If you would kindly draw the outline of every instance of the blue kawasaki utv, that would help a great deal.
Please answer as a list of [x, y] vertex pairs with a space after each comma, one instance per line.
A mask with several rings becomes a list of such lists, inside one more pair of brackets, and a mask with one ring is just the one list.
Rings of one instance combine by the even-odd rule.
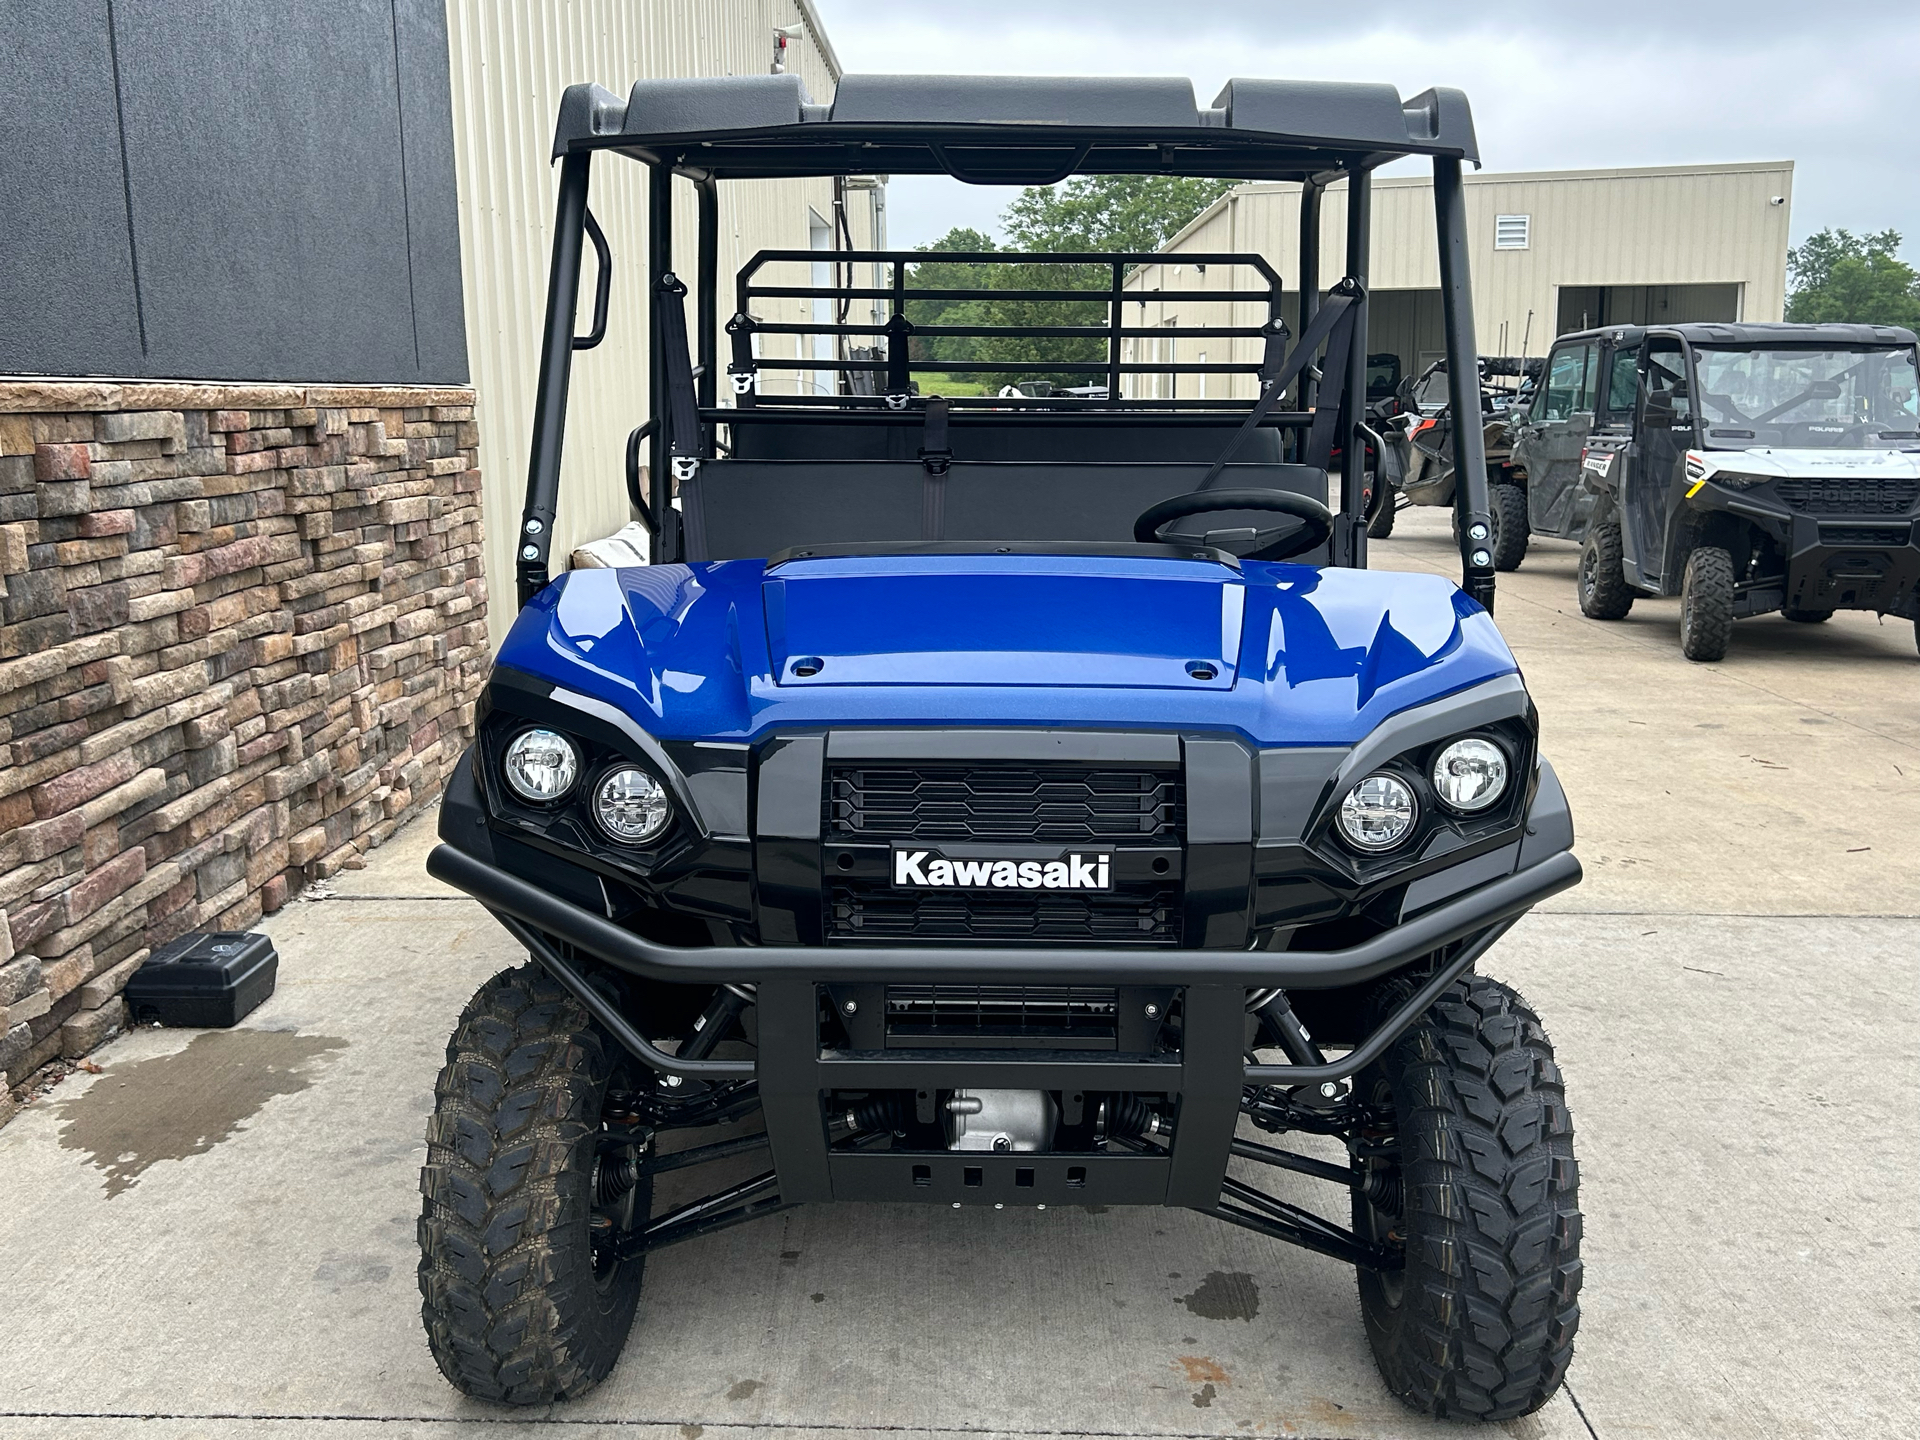
[[[1549, 1039], [1523, 999], [1476, 967], [1525, 911], [1580, 879], [1565, 795], [1538, 747], [1535, 708], [1491, 616], [1495, 571], [1480, 431], [1461, 432], [1456, 497], [1463, 579], [1366, 571], [1365, 385], [1370, 173], [1408, 154], [1432, 158], [1447, 369], [1455, 413], [1479, 412], [1461, 170], [1477, 153], [1467, 100], [1447, 89], [1403, 100], [1391, 86], [1236, 79], [1205, 109], [1184, 80], [847, 76], [825, 106], [784, 75], [573, 86], [558, 117], [559, 202], [526, 506], [516, 534], [520, 611], [491, 676], [475, 743], [447, 793], [430, 871], [482, 903], [531, 955], [475, 995], [447, 1049], [422, 1181], [423, 1318], [440, 1368], [466, 1394], [529, 1404], [581, 1395], [612, 1369], [634, 1318], [648, 1253], [805, 1203], [1183, 1207], [1353, 1264], [1366, 1331], [1388, 1386], [1420, 1412], [1495, 1421], [1534, 1411], [1562, 1382], [1579, 1318], [1581, 1221], [1570, 1117]], [[744, 178], [927, 174], [1005, 185], [1117, 172], [1295, 182], [1304, 244], [1291, 287], [1263, 255], [1115, 254], [941, 256], [976, 266], [981, 289], [917, 287], [913, 252], [759, 252], [738, 269], [724, 318], [719, 185]], [[590, 209], [590, 170], [602, 154], [647, 166], [651, 365], [625, 474], [633, 515], [651, 531], [651, 564], [549, 575], [570, 366], [605, 333], [613, 253]], [[1050, 380], [943, 398], [915, 378], [958, 368], [931, 341], [1017, 339], [1019, 324], [915, 324], [916, 302], [986, 295], [1080, 358], [986, 359], [981, 370]], [[1345, 273], [1322, 286], [1320, 204], [1345, 186]], [[1329, 1204], [1303, 1208], [1261, 1187], [1272, 1168], [1327, 1184]], [[714, 1178], [693, 1203], [656, 1207], [655, 1178], [694, 1167]], [[1195, 323], [1128, 324], [1147, 277]], [[698, 214], [689, 285], [674, 251], [676, 191]], [[598, 258], [592, 333], [573, 333], [586, 243]], [[1316, 1136], [1305, 1155], [1263, 1137]]]

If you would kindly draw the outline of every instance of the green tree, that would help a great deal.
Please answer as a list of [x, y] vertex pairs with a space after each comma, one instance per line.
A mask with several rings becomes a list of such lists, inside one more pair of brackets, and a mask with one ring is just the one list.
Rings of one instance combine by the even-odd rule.
[[1099, 251], [1155, 252], [1236, 183], [1229, 180], [1150, 175], [1078, 176], [1056, 187], [1028, 187], [1008, 205], [1001, 222], [1012, 248], [1036, 252]]
[[1785, 319], [1795, 322], [1849, 322], [1920, 327], [1920, 274], [1896, 256], [1903, 237], [1894, 229], [1855, 237], [1850, 231], [1824, 229], [1788, 251], [1787, 264], [1790, 286]]
[[[1078, 177], [1056, 187], [1027, 187], [1003, 212], [1001, 222], [1012, 251], [1067, 256], [1091, 251], [1154, 253], [1235, 182], [1187, 177], [1115, 175]], [[918, 289], [981, 287], [1000, 290], [1108, 290], [1113, 279], [1108, 265], [1082, 262], [1026, 262], [980, 265], [929, 259], [913, 266], [908, 285]], [[1108, 318], [1105, 298], [1018, 300], [989, 297], [973, 300], [908, 301], [908, 318], [916, 325], [981, 325], [1025, 327], [1104, 326]], [[984, 337], [922, 336], [913, 341], [913, 357], [961, 367], [995, 361], [1098, 364], [1106, 359], [1105, 336], [1016, 336]], [[968, 371], [990, 387], [1046, 379], [1058, 385], [1103, 383], [1104, 375], [1083, 371]], [[958, 227], [925, 249], [928, 254], [998, 250], [991, 236]]]
[[[967, 227], [956, 227], [920, 251], [931, 257], [910, 266], [906, 282], [908, 291], [991, 287], [999, 283], [998, 272], [1006, 267], [937, 259], [942, 254], [994, 252], [998, 247], [991, 236]], [[977, 325], [989, 323], [981, 301], [942, 299], [907, 300], [906, 317], [916, 327], [939, 325]], [[971, 337], [915, 336], [910, 345], [910, 358], [959, 365], [977, 358], [981, 341]]]

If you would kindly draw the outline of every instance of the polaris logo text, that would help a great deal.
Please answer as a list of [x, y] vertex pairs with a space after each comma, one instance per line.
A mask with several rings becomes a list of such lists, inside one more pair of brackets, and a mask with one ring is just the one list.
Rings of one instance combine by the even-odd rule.
[[948, 859], [928, 850], [893, 850], [893, 885], [899, 887], [992, 889], [1020, 889], [1054, 891], [1089, 890], [1111, 890], [1111, 856], [1106, 853], [1071, 853], [1052, 861], [978, 860]]

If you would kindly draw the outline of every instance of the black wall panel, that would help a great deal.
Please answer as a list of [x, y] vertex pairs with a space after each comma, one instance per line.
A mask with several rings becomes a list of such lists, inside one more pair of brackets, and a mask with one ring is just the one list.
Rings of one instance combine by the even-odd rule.
[[107, 0], [0, 0], [0, 371], [139, 374], [142, 364], [109, 37]]
[[0, 47], [0, 372], [382, 383], [461, 382], [467, 379], [444, 13], [438, 0], [0, 0], [9, 43]]

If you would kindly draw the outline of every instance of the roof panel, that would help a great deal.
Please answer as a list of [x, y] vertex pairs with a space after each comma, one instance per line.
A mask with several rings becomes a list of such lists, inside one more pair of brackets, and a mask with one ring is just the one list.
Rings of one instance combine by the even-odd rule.
[[1842, 322], [1805, 323], [1748, 321], [1742, 322], [1694, 321], [1660, 325], [1621, 324], [1600, 326], [1559, 336], [1554, 343], [1603, 336], [1623, 337], [1635, 345], [1647, 335], [1675, 335], [1695, 345], [1782, 346], [1829, 344], [1841, 346], [1915, 345], [1915, 332], [1898, 326]]
[[1214, 103], [1225, 112], [1228, 127], [1291, 136], [1343, 136], [1385, 147], [1405, 146], [1410, 137], [1397, 88], [1389, 84], [1325, 82], [1278, 79], [1230, 79]]
[[[1084, 77], [854, 75], [841, 78], [832, 105], [813, 105], [796, 75], [649, 79], [636, 83], [625, 101], [597, 85], [570, 86], [562, 102], [553, 154], [579, 149], [616, 148], [653, 163], [691, 164], [715, 176], [842, 173], [851, 167], [905, 173], [960, 173], [946, 158], [947, 147], [968, 147], [975, 173], [1008, 176], [1055, 167], [1062, 157], [1040, 160], [1032, 151], [1083, 142], [1063, 160], [1069, 170], [1295, 178], [1342, 168], [1370, 167], [1404, 154], [1440, 154], [1478, 162], [1470, 110], [1461, 92], [1436, 88], [1404, 102], [1392, 85], [1269, 79], [1232, 79], [1212, 109], [1197, 108], [1190, 81], [1177, 77]], [[982, 163], [1003, 149], [1009, 164]]]
[[849, 75], [840, 82], [829, 116], [835, 123], [1041, 125], [1167, 129], [1197, 128], [1202, 124], [1190, 81], [1182, 77], [1059, 77], [911, 75]]

